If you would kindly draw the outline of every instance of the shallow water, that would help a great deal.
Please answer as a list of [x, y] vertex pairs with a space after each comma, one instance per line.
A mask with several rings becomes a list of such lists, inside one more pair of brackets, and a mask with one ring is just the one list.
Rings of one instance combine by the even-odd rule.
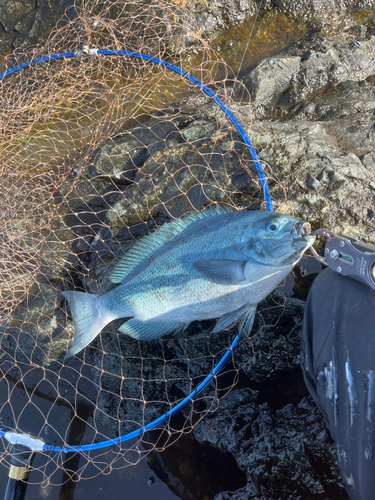
[[220, 55], [233, 70], [237, 74], [239, 70], [243, 71], [249, 68], [264, 58], [276, 55], [289, 47], [305, 36], [310, 30], [308, 24], [282, 13], [278, 13], [273, 11], [264, 14], [256, 19], [250, 17], [245, 21], [229, 27], [218, 36], [211, 39], [211, 44], [212, 48], [218, 51]]

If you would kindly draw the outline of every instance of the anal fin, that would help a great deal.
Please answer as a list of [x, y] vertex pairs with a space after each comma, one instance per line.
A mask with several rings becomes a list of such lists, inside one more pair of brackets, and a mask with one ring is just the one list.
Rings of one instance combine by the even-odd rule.
[[238, 334], [241, 340], [245, 340], [249, 339], [253, 325], [255, 317], [256, 310], [256, 306], [251, 306], [253, 307], [250, 307], [245, 311], [240, 319], [240, 323], [239, 330]]
[[233, 325], [236, 321], [240, 320], [239, 331], [238, 336], [243, 340], [248, 339], [250, 336], [255, 317], [256, 310], [256, 306], [251, 306], [245, 305], [229, 313], [225, 314], [220, 317], [211, 333], [219, 332]]
[[213, 333], [221, 331], [232, 326], [235, 322], [239, 320], [239, 319], [247, 309], [247, 306], [243, 306], [229, 313], [227, 313], [221, 316], [218, 320], [214, 328], [211, 333]]
[[187, 325], [186, 323], [172, 322], [168, 322], [148, 320], [145, 321], [134, 318], [122, 324], [118, 329], [120, 333], [124, 333], [137, 340], [144, 340], [146, 341], [160, 338], [165, 335], [174, 332], [184, 329]]

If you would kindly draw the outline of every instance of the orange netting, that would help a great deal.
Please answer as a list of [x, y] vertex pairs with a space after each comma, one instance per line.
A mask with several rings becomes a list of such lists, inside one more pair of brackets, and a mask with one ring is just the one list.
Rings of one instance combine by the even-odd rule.
[[[108, 274], [134, 242], [166, 222], [217, 203], [237, 208], [260, 207], [262, 198], [259, 181], [243, 141], [218, 108], [197, 87], [161, 66], [129, 57], [100, 57], [87, 54], [90, 48], [135, 51], [172, 62], [213, 88], [228, 107], [249, 101], [244, 88], [238, 83], [221, 59], [204, 43], [186, 2], [135, 1], [81, 2], [74, 20], [63, 19], [44, 47], [14, 53], [7, 63], [12, 67], [47, 55], [73, 51], [76, 57], [32, 65], [0, 81], [0, 100], [0, 279], [1, 350], [0, 415], [2, 430], [29, 434], [53, 447], [99, 443], [137, 430], [163, 415], [193, 391], [224, 355], [237, 333], [225, 330], [210, 337], [212, 322], [194, 323], [180, 336], [171, 335], [149, 342], [139, 342], [117, 332], [118, 321], [107, 326], [93, 343], [72, 359], [64, 360], [74, 332], [68, 308], [61, 292], [67, 289], [101, 293], [108, 288]], [[163, 449], [192, 428], [199, 419], [216, 408], [221, 397], [235, 384], [238, 370], [232, 360], [209, 388], [184, 409], [178, 421], [170, 420], [160, 426], [158, 437], [145, 434], [121, 445], [85, 452], [78, 469], [70, 473], [77, 480], [136, 463], [152, 449]], [[66, 454], [45, 450], [36, 457], [32, 482], [57, 483], [54, 473], [65, 464]], [[3, 439], [2, 463], [9, 463], [9, 444]]]

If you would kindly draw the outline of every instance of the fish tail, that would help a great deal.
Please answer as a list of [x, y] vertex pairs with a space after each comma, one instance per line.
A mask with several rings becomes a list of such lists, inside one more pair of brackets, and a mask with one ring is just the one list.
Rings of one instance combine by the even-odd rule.
[[74, 324], [75, 334], [74, 340], [69, 349], [66, 357], [68, 358], [79, 352], [91, 342], [100, 332], [109, 321], [100, 313], [98, 301], [99, 295], [72, 291], [62, 292], [62, 294], [69, 303]]

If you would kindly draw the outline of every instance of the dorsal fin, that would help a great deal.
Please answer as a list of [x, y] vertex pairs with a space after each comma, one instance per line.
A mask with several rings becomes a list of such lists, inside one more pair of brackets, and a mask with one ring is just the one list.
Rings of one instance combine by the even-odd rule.
[[121, 283], [128, 274], [149, 255], [179, 234], [196, 221], [201, 220], [220, 214], [228, 213], [234, 211], [226, 207], [214, 207], [198, 213], [192, 213], [183, 218], [166, 223], [153, 233], [144, 237], [138, 242], [133, 245], [127, 253], [123, 256], [109, 276], [109, 280], [113, 283]]

